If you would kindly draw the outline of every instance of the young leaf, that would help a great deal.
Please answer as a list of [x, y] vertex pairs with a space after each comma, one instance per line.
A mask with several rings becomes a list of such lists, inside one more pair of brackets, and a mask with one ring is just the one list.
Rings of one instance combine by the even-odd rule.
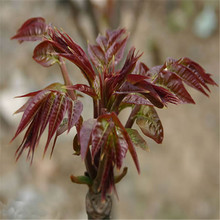
[[33, 117], [37, 112], [41, 105], [42, 105], [43, 101], [45, 98], [50, 92], [46, 90], [40, 91], [37, 95], [32, 98], [24, 112], [20, 123], [14, 136], [11, 141], [13, 141], [25, 128], [30, 122], [33, 118]]
[[136, 129], [126, 128], [126, 130], [128, 133], [133, 143], [136, 147], [139, 147], [143, 149], [144, 150], [149, 152], [149, 148], [145, 140], [144, 140]]
[[178, 63], [179, 63], [185, 66], [191, 70], [191, 71], [195, 73], [202, 82], [203, 87], [205, 83], [207, 83], [211, 85], [215, 85], [218, 86], [211, 77], [211, 75], [207, 73], [205, 73], [205, 70], [197, 63], [188, 58], [185, 57], [180, 59], [179, 58]]
[[51, 35], [51, 37], [54, 43], [61, 52], [58, 54], [60, 55], [74, 63], [74, 64], [80, 68], [84, 76], [88, 81], [90, 85], [92, 85], [96, 75], [88, 58], [86, 54], [82, 48], [77, 44], [66, 34], [64, 34], [57, 30], [57, 32], [53, 31]]
[[114, 63], [112, 64], [117, 65], [119, 63], [123, 56], [127, 40], [127, 37], [122, 40], [117, 42], [117, 41], [112, 44], [109, 48], [106, 53], [106, 59], [108, 63], [107, 64], [111, 63], [112, 59]]
[[80, 118], [83, 108], [83, 105], [81, 101], [77, 100], [76, 99], [73, 103], [69, 98], [67, 101], [68, 120], [68, 133], [72, 127], [77, 123]]
[[66, 107], [67, 99], [66, 99], [64, 94], [58, 94], [54, 102], [54, 106], [51, 112], [51, 116], [49, 121], [49, 125], [48, 136], [46, 144], [44, 151], [44, 156], [46, 152], [49, 144], [53, 136], [59, 127], [64, 117], [65, 113], [67, 109]]
[[117, 169], [120, 169], [122, 166], [123, 161], [126, 155], [128, 148], [128, 144], [122, 132], [122, 129], [118, 127], [115, 127], [114, 132], [114, 134], [116, 138], [112, 138], [111, 142], [114, 143], [115, 152], [115, 156], [116, 164]]
[[124, 103], [130, 104], [141, 105], [146, 105], [153, 106], [153, 104], [146, 98], [138, 94], [130, 94], [126, 96], [122, 101]]
[[89, 146], [91, 143], [91, 135], [96, 122], [96, 119], [90, 119], [88, 120], [83, 122], [80, 132], [80, 141], [81, 151], [81, 155], [82, 159], [84, 159], [88, 150]]
[[94, 66], [98, 69], [103, 67], [106, 62], [105, 55], [104, 51], [102, 49], [99, 45], [88, 45], [88, 53], [91, 60]]
[[158, 84], [166, 87], [180, 99], [181, 103], [191, 103], [195, 104], [194, 100], [192, 98], [185, 88], [179, 76], [172, 72], [163, 70], [164, 71], [159, 72], [159, 73], [154, 81], [155, 84]]
[[121, 60], [123, 58], [125, 46], [126, 46], [127, 38], [129, 37], [125, 36], [124, 37], [125, 31], [125, 29], [118, 29], [116, 30], [110, 31], [110, 30], [106, 32], [106, 36], [103, 36], [99, 35], [96, 40], [98, 48], [101, 48], [104, 53], [104, 55], [103, 59], [100, 59], [101, 63], [99, 62], [98, 66], [102, 65], [104, 63], [107, 67], [113, 60], [112, 66], [117, 65]]
[[114, 112], [111, 113], [113, 121], [117, 127], [119, 127], [120, 130], [122, 134], [128, 145], [128, 149], [132, 157], [137, 169], [138, 173], [140, 173], [140, 169], [138, 160], [136, 152], [133, 144], [125, 128], [121, 123], [117, 116]]
[[46, 40], [44, 41], [35, 47], [34, 51], [33, 58], [35, 61], [43, 66], [48, 67], [54, 64], [59, 62], [59, 58], [58, 54], [55, 50], [52, 44], [49, 40]]
[[137, 115], [136, 124], [137, 122], [137, 124], [145, 135], [151, 138], [157, 142], [157, 143], [161, 143], [163, 139], [163, 129], [162, 124], [155, 110], [152, 106], [141, 106], [141, 108]]
[[146, 64], [142, 63], [144, 62], [139, 62], [136, 66], [134, 70], [134, 74], [137, 74], [142, 75], [146, 77], [150, 77], [151, 76], [147, 73], [149, 70], [149, 69]]
[[[24, 112], [20, 123], [14, 137], [13, 136], [12, 142], [16, 137], [21, 132], [29, 125], [26, 132], [22, 142], [16, 152], [16, 160], [19, 158], [24, 149], [29, 149], [27, 156], [28, 160], [31, 154], [31, 162], [32, 162], [35, 149], [38, 144], [41, 137], [44, 131], [49, 123], [48, 137], [44, 152], [45, 153], [51, 140], [55, 133], [56, 133], [54, 142], [51, 153], [52, 154], [55, 144], [57, 138], [62, 132], [66, 130], [65, 125], [62, 128], [61, 123], [64, 119], [65, 113], [68, 109], [67, 104], [71, 100], [68, 96], [67, 92], [62, 84], [58, 83], [53, 83], [42, 90], [24, 95], [24, 97], [28, 96], [30, 97], [26, 104], [21, 107], [17, 112]], [[76, 106], [77, 110], [72, 111], [71, 113], [76, 115], [71, 117], [71, 119], [67, 119], [68, 121], [75, 120], [79, 119], [82, 107], [79, 101], [74, 101], [77, 103]], [[67, 117], [70, 117], [69, 113]], [[71, 122], [71, 126], [74, 124]]]
[[96, 154], [99, 150], [107, 141], [109, 135], [112, 130], [114, 123], [110, 120], [108, 120], [107, 116], [103, 115], [97, 119], [96, 124], [92, 132], [92, 149], [91, 151], [93, 160]]
[[77, 90], [86, 94], [90, 96], [95, 99], [97, 98], [97, 96], [93, 88], [84, 84], [76, 84], [74, 85], [65, 87], [70, 90]]
[[26, 21], [18, 30], [16, 35], [15, 35], [10, 39], [16, 39], [21, 43], [24, 41], [31, 41], [42, 40], [45, 35], [46, 35], [47, 31], [47, 26], [45, 23], [45, 19], [41, 17], [37, 17], [35, 18], [31, 18]]

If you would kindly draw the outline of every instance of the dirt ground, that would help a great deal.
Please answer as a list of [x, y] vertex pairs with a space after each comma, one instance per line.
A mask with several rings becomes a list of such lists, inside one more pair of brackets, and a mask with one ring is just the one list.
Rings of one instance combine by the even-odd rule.
[[[15, 132], [21, 116], [12, 114], [23, 104], [24, 99], [14, 99], [13, 97], [42, 88], [55, 81], [63, 82], [58, 67], [42, 68], [31, 58], [33, 49], [36, 43], [25, 43], [20, 45], [15, 41], [9, 40], [25, 20], [31, 17], [41, 16], [58, 27], [62, 27], [74, 40], [83, 46], [85, 44], [74, 21], [72, 12], [62, 1], [58, 2], [50, 0], [0, 0], [0, 72], [1, 76], [0, 85], [0, 115], [1, 119], [0, 130], [0, 218], [5, 219], [82, 219], [86, 218], [84, 206], [85, 195], [87, 191], [85, 186], [71, 184], [69, 175], [82, 175], [84, 171], [84, 165], [82, 159], [72, 155], [72, 139], [73, 131], [68, 135], [63, 135], [58, 139], [53, 156], [50, 160], [48, 153], [42, 161], [43, 146], [38, 147], [32, 167], [27, 163], [25, 153], [16, 164], [13, 156], [22, 139], [20, 135], [11, 145], [9, 142]], [[176, 106], [170, 104], [167, 109], [157, 110], [164, 127], [165, 135], [163, 143], [159, 145], [146, 138], [150, 149], [149, 153], [137, 149], [142, 174], [138, 175], [129, 153], [125, 161], [125, 166], [129, 167], [128, 174], [117, 186], [119, 201], [114, 197], [113, 218], [120, 219], [219, 219], [219, 87], [211, 87], [210, 99], [192, 89], [189, 90], [197, 104]], [[219, 83], [219, 1], [193, 1], [189, 0], [179, 1], [161, 0], [143, 1], [134, 1], [124, 0], [119, 12], [120, 18], [120, 27], [126, 27], [132, 36], [128, 46], [133, 45], [139, 50], [145, 52], [141, 59], [150, 67], [157, 64], [162, 64], [167, 57], [179, 58], [184, 57], [189, 57], [202, 65], [208, 72], [212, 74], [215, 81]], [[195, 33], [196, 20], [205, 8], [210, 6], [213, 10], [217, 24], [209, 36], [201, 36]], [[94, 30], [87, 12], [80, 6], [80, 13], [79, 22], [86, 35], [89, 42], [94, 43]], [[99, 19], [100, 31], [103, 33], [107, 27], [101, 7], [104, 1], [96, 0], [96, 15]], [[68, 63], [68, 67], [74, 83], [86, 82], [81, 76], [76, 67]], [[90, 118], [91, 99], [85, 97], [83, 101], [84, 107], [84, 118]], [[125, 111], [121, 117], [127, 116]], [[140, 8], [136, 6], [141, 3]], [[45, 143], [43, 139], [41, 146]]]

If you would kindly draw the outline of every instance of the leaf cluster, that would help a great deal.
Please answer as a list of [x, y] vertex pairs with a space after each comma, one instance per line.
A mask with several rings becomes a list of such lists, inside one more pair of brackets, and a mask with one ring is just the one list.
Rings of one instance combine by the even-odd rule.
[[[148, 151], [148, 147], [146, 142], [139, 132], [159, 143], [163, 141], [163, 127], [155, 108], [164, 108], [169, 103], [175, 104], [190, 103], [195, 103], [185, 86], [186, 84], [207, 96], [210, 91], [207, 85], [217, 85], [199, 64], [185, 57], [178, 59], [168, 58], [163, 65], [150, 68], [140, 61], [141, 54], [132, 46], [127, 55], [124, 54], [128, 36], [125, 29], [109, 30], [103, 35], [98, 36], [94, 45], [88, 44], [88, 54], [64, 32], [51, 25], [47, 25], [42, 17], [28, 19], [18, 30], [17, 34], [11, 39], [16, 39], [21, 43], [25, 41], [42, 41], [34, 48], [33, 59], [44, 67], [48, 67], [58, 62], [64, 79], [64, 84], [55, 83], [39, 91], [30, 93], [20, 97], [29, 97], [28, 102], [16, 112], [23, 112], [23, 116], [13, 139], [27, 127], [23, 140], [16, 153], [16, 158], [19, 158], [24, 149], [29, 149], [28, 156], [32, 161], [35, 148], [48, 124], [48, 137], [45, 147], [46, 151], [53, 136], [55, 136], [52, 151], [58, 136], [67, 130], [69, 132], [72, 127], [76, 126], [77, 133], [72, 144], [76, 155], [80, 155], [85, 162], [87, 171], [84, 177], [70, 176], [73, 182], [87, 184], [95, 192], [102, 192], [103, 197], [113, 189], [115, 190], [115, 184], [127, 173], [127, 167], [117, 178], [114, 174], [114, 168], [120, 170], [128, 150], [139, 173], [140, 169], [136, 152], [136, 146]], [[67, 59], [73, 63], [80, 69], [89, 84], [72, 84], [63, 59]], [[79, 92], [90, 96], [93, 101], [93, 117], [85, 121], [81, 115], [83, 107], [79, 99]], [[131, 113], [124, 126], [118, 116], [124, 108], [131, 108]], [[135, 122], [141, 130], [131, 129]], [[125, 56], [125, 62], [122, 61]]]

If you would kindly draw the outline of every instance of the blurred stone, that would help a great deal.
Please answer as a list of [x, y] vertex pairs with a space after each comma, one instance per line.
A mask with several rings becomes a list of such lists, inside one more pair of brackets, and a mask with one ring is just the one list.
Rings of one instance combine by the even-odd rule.
[[42, 218], [45, 214], [45, 212], [40, 205], [42, 201], [42, 199], [40, 196], [34, 189], [30, 188], [25, 188], [19, 192], [15, 200], [9, 203], [8, 205], [4, 207], [3, 212], [3, 216], [4, 218], [13, 219], [38, 219]]
[[196, 35], [197, 36], [201, 38], [207, 38], [211, 36], [213, 34], [217, 27], [217, 17], [215, 13], [215, 9], [214, 6], [207, 4], [204, 7], [204, 8], [200, 14], [196, 17], [193, 28], [193, 31]]

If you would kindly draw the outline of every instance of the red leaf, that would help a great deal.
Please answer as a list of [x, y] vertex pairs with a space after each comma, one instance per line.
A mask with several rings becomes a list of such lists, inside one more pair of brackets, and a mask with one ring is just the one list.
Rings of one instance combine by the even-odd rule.
[[106, 54], [107, 65], [109, 63], [110, 63], [114, 56], [114, 63], [112, 64], [117, 65], [123, 57], [126, 44], [127, 40], [127, 36], [126, 38], [122, 40], [117, 42], [117, 41], [112, 44], [108, 49], [105, 54]]
[[37, 112], [37, 111], [40, 107], [43, 102], [44, 98], [49, 94], [49, 91], [45, 90], [42, 91], [37, 94], [37, 95], [32, 98], [24, 112], [20, 123], [16, 132], [14, 136], [11, 141], [12, 141], [17, 137], [19, 133], [23, 131], [25, 128], [30, 122], [34, 116]]
[[32, 164], [34, 153], [34, 151], [37, 144], [37, 138], [39, 130], [40, 122], [39, 124], [39, 119], [40, 115], [39, 112], [34, 116], [34, 120], [31, 123], [31, 124], [27, 130], [24, 137], [22, 142], [20, 146], [18, 148], [15, 154], [16, 158], [16, 162], [18, 160], [22, 153], [24, 149], [28, 148], [29, 146], [29, 150], [27, 155], [27, 159], [30, 159], [30, 153], [31, 155], [31, 162]]
[[126, 60], [123, 67], [122, 68], [119, 74], [121, 74], [119, 75], [123, 77], [121, 78], [124, 78], [128, 76], [128, 74], [130, 74], [132, 72], [136, 65], [137, 60], [141, 57], [142, 54], [138, 55], [138, 53], [135, 54], [135, 49], [136, 48], [132, 47], [129, 52], [127, 56]]
[[137, 64], [134, 70], [134, 74], [137, 74], [142, 75], [149, 78], [149, 74], [147, 73], [149, 69], [143, 62], [139, 62], [141, 63], [138, 63], [138, 66]]
[[82, 48], [77, 44], [66, 34], [61, 33], [60, 31], [56, 30], [58, 32], [52, 31], [51, 37], [54, 42], [57, 46], [58, 48], [62, 48], [62, 52], [59, 55], [64, 57], [72, 62], [81, 69], [83, 74], [90, 84], [91, 85], [92, 85], [96, 75], [88, 58], [86, 54]]
[[159, 108], [163, 108], [164, 106], [164, 104], [160, 96], [157, 91], [157, 90], [161, 89], [155, 85], [154, 84], [149, 82], [145, 80], [140, 82], [134, 85], [136, 86], [141, 90], [142, 88], [142, 90], [141, 94], [145, 96], [153, 105]]
[[111, 143], [110, 146], [107, 152], [106, 153], [105, 158], [105, 162], [101, 180], [100, 185], [99, 187], [101, 188], [102, 196], [102, 200], [105, 200], [106, 196], [107, 193], [111, 193], [113, 187], [116, 193], [116, 191], [114, 181], [113, 165], [112, 161], [114, 160], [114, 154], [111, 149], [112, 149]]
[[[176, 97], [176, 95], [172, 93], [167, 89], [160, 86], [158, 86], [154, 85], [154, 88], [157, 93], [162, 101], [162, 102], [165, 106], [168, 103], [177, 104], [181, 101]], [[157, 107], [156, 104], [155, 106]]]
[[124, 51], [128, 37], [124, 36], [125, 30], [126, 29], [117, 29], [119, 30], [108, 31], [106, 32], [106, 36], [103, 36], [99, 35], [95, 41], [99, 44], [97, 45], [92, 45], [94, 46], [89, 45], [88, 50], [91, 59], [95, 67], [98, 69], [101, 67], [107, 66], [110, 67], [109, 65], [114, 68], [114, 66], [118, 64], [123, 57]]
[[195, 103], [190, 95], [185, 88], [183, 84], [181, 79], [175, 73], [168, 71], [162, 70], [164, 71], [160, 72], [154, 81], [155, 84], [158, 84], [166, 87], [172, 92], [180, 99], [182, 103]]
[[51, 116], [49, 120], [49, 126], [47, 142], [44, 151], [44, 156], [46, 152], [49, 144], [53, 136], [57, 130], [62, 121], [66, 111], [66, 101], [67, 101], [64, 94], [58, 94], [54, 102], [53, 108], [51, 112]]
[[91, 84], [89, 85], [93, 85], [93, 83], [95, 79], [95, 73], [91, 65], [86, 57], [87, 57], [86, 53], [83, 57], [77, 55], [79, 54], [71, 53], [61, 53], [58, 55], [62, 56], [67, 59], [74, 63], [75, 65], [79, 67], [82, 72], [84, 76], [88, 81]]
[[35, 17], [37, 18], [32, 18], [27, 20], [18, 30], [16, 35], [11, 38], [12, 39], [17, 39], [21, 43], [24, 41], [31, 41], [42, 40], [47, 31], [47, 26], [45, 23], [45, 19], [40, 17]]
[[93, 88], [90, 87], [84, 84], [74, 84], [76, 85], [68, 86], [66, 88], [71, 90], [74, 89], [72, 90], [77, 90], [86, 94], [94, 98], [96, 98], [96, 94]]
[[121, 130], [122, 135], [123, 133], [124, 138], [126, 141], [128, 145], [128, 149], [133, 159], [135, 164], [138, 171], [138, 173], [140, 173], [140, 169], [138, 160], [136, 152], [133, 144], [125, 128], [121, 123], [117, 116], [114, 112], [111, 113], [113, 121], [117, 127], [118, 126]]
[[146, 142], [139, 133], [136, 129], [126, 128], [126, 130], [128, 133], [132, 141], [135, 146], [135, 147], [139, 147], [143, 149], [144, 150], [149, 152], [149, 150], [148, 146]]
[[149, 106], [142, 106], [140, 110], [137, 114], [136, 124], [137, 122], [137, 124], [145, 135], [151, 138], [157, 142], [157, 143], [161, 143], [163, 139], [163, 129], [162, 124], [156, 111], [153, 107]]
[[54, 64], [55, 63], [59, 62], [59, 58], [58, 54], [55, 50], [51, 41], [47, 40], [44, 41], [35, 47], [34, 52], [33, 59], [37, 62], [43, 66], [48, 67]]
[[88, 53], [91, 60], [93, 64], [96, 68], [101, 68], [106, 63], [105, 54], [101, 47], [98, 45], [88, 45]]
[[126, 83], [127, 76], [132, 72], [135, 66], [137, 61], [140, 57], [141, 55], [134, 54], [135, 50], [133, 47], [131, 50], [130, 50], [124, 65], [120, 71], [120, 72], [113, 76], [107, 79], [106, 80], [106, 86], [108, 89], [108, 93], [107, 98], [109, 98], [110, 94], [111, 96], [113, 92], [118, 91], [121, 86], [124, 82]]
[[127, 77], [127, 81], [133, 84], [135, 84], [144, 80], [150, 79], [148, 78], [150, 77], [143, 75], [133, 74], [129, 74]]
[[127, 31], [123, 28], [122, 29], [110, 30], [106, 31], [106, 35], [108, 40], [108, 48], [116, 41], [121, 39], [122, 35]]
[[152, 103], [147, 99], [146, 98], [139, 95], [134, 94], [130, 94], [128, 95], [124, 98], [122, 102], [125, 103], [129, 104], [142, 105], [148, 105], [152, 106]]
[[34, 92], [33, 92], [25, 94], [26, 95], [16, 96], [15, 98], [29, 97], [34, 96], [43, 90], [39, 90]]
[[206, 88], [204, 84], [207, 83], [209, 84], [218, 86], [210, 76], [210, 74], [204, 72], [206, 71], [197, 63], [193, 61], [188, 58], [184, 57], [186, 58], [182, 58], [178, 60], [178, 63], [182, 64], [189, 68], [191, 71], [195, 73], [202, 82], [202, 85]]
[[[202, 78], [207, 74], [201, 72], [205, 70], [200, 70], [202, 75], [199, 74], [201, 73], [194, 70], [195, 69], [190, 68], [189, 69], [190, 65], [189, 63], [186, 67], [184, 64], [181, 63], [188, 58], [183, 58], [177, 61], [173, 59], [169, 58], [166, 63], [166, 67], [168, 70], [173, 72], [180, 76], [184, 81], [186, 83], [190, 86], [196, 89], [201, 92], [207, 96], [209, 96], [208, 95], [203, 88], [203, 87], [210, 91], [204, 79]], [[202, 76], [203, 74], [203, 77]]]
[[122, 129], [118, 127], [115, 127], [115, 134], [117, 138], [116, 137], [116, 142], [115, 146], [116, 150], [115, 154], [116, 162], [116, 166], [119, 170], [122, 166], [122, 163], [124, 158], [125, 158], [128, 148], [128, 145], [126, 139], [124, 137]]
[[122, 94], [137, 93], [149, 93], [149, 91], [132, 84], [126, 81], [121, 87], [120, 89], [115, 91], [114, 94]]
[[102, 115], [97, 119], [94, 129], [93, 127], [92, 136], [92, 156], [93, 160], [96, 154], [102, 146], [106, 143], [109, 136], [113, 128], [114, 124], [111, 120], [108, 120], [108, 116], [110, 115]]
[[50, 93], [47, 98], [44, 104], [43, 105], [43, 111], [42, 111], [40, 120], [41, 122], [40, 134], [38, 140], [38, 142], [47, 125], [49, 120], [50, 120], [51, 114], [51, 112], [53, 108], [56, 97], [56, 95], [54, 93]]
[[77, 123], [81, 115], [83, 109], [83, 105], [81, 101], [77, 100], [74, 101], [74, 105], [70, 104], [71, 102], [72, 104], [72, 100], [69, 100], [69, 98], [67, 103], [68, 107], [68, 133], [72, 127]]
[[106, 51], [108, 47], [108, 40], [106, 36], [103, 36], [99, 34], [97, 38], [96, 39], [97, 44], [104, 50], [102, 51]]
[[82, 159], [84, 159], [88, 150], [91, 140], [91, 136], [93, 128], [96, 122], [96, 119], [90, 119], [88, 120], [84, 122], [83, 122], [80, 132], [80, 141], [81, 151], [81, 155]]

